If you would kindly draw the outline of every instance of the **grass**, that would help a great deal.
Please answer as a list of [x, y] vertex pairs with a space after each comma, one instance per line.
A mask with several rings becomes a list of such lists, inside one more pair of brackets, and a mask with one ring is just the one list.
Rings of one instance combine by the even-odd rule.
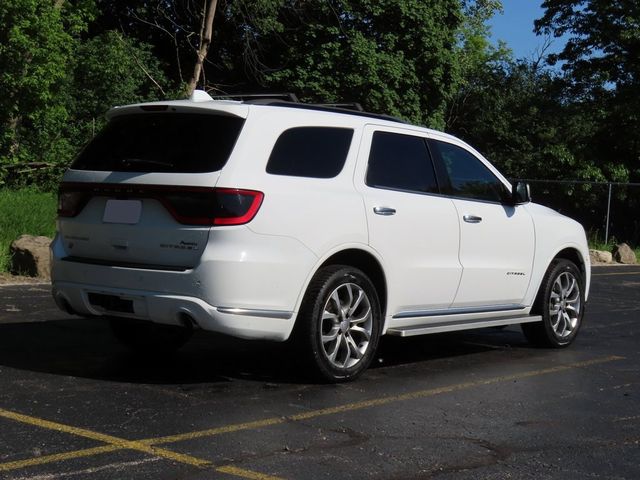
[[40, 192], [34, 189], [24, 189], [20, 190], [0, 189], [0, 272], [8, 272], [10, 265], [10, 245], [18, 237], [23, 234], [53, 236], [55, 232], [55, 222], [57, 202], [55, 193]]
[[[619, 243], [615, 238], [610, 238], [607, 244], [603, 240], [599, 239], [595, 236], [590, 236], [588, 240], [589, 248], [602, 251], [613, 252], [614, 247]], [[635, 247], [635, 249], [633, 245], [630, 245], [636, 254], [636, 258], [640, 261], [640, 246]]]

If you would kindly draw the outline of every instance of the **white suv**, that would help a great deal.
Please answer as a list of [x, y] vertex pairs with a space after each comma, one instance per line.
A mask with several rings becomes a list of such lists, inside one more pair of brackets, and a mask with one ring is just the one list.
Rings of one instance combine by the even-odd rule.
[[117, 337], [135, 348], [177, 348], [195, 327], [243, 338], [284, 341], [292, 337], [318, 374], [331, 381], [353, 379], [370, 364], [381, 335], [407, 336], [520, 323], [528, 340], [556, 348], [571, 344], [579, 329], [590, 284], [590, 263], [584, 230], [577, 222], [530, 201], [528, 185], [518, 182], [512, 185], [476, 151], [455, 137], [379, 115], [268, 99], [245, 101], [214, 100], [203, 92], [196, 92], [190, 100], [159, 102], [112, 108], [107, 126], [77, 157], [60, 185], [58, 231], [53, 247], [53, 296], [60, 307], [79, 316], [108, 316]]

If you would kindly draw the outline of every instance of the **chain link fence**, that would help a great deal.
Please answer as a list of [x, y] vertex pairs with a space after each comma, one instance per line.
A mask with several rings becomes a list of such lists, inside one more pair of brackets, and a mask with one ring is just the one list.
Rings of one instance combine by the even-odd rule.
[[634, 247], [640, 246], [640, 183], [624, 183], [552, 180], [523, 179], [531, 185], [532, 201], [547, 206], [580, 222], [584, 227], [590, 240], [595, 243], [625, 242]]

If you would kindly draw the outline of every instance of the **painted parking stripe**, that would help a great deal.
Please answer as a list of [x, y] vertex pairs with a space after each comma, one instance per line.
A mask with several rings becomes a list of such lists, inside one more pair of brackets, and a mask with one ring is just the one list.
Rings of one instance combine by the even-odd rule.
[[528, 378], [611, 362], [624, 359], [620, 356], [609, 356], [591, 360], [526, 372], [480, 380], [413, 392], [394, 396], [388, 396], [321, 409], [306, 412], [285, 417], [275, 417], [259, 421], [225, 426], [216, 428], [151, 439], [140, 440], [140, 442], [150, 445], [159, 445], [213, 436], [243, 430], [261, 428], [271, 425], [275, 425], [293, 421], [299, 421], [319, 417], [379, 406], [438, 395], [466, 389]]
[[253, 471], [240, 468], [233, 466], [230, 465], [219, 467], [215, 469], [218, 472], [243, 478], [253, 480], [283, 480], [279, 477], [276, 477], [268, 475]]
[[[112, 451], [121, 449], [134, 450], [182, 463], [198, 467], [210, 465], [209, 461], [151, 446], [147, 444], [137, 441], [132, 441], [86, 429], [50, 421], [18, 413], [0, 408], [0, 417], [46, 429], [52, 430], [90, 439], [105, 443], [112, 447]], [[0, 471], [5, 470], [5, 464], [0, 464]]]
[[112, 445], [106, 445], [99, 447], [91, 448], [62, 453], [47, 455], [21, 460], [8, 462], [0, 464], [0, 472], [5, 471], [17, 470], [29, 467], [52, 463], [54, 463], [102, 454], [121, 450], [120, 447]]
[[[97, 455], [123, 449], [141, 450], [146, 453], [156, 445], [179, 442], [241, 431], [254, 430], [293, 421], [299, 421], [399, 402], [423, 398], [454, 392], [475, 387], [479, 387], [567, 371], [622, 360], [626, 357], [612, 355], [570, 364], [468, 382], [392, 396], [378, 398], [310, 411], [286, 417], [275, 417], [249, 422], [235, 424], [181, 434], [132, 441], [128, 441], [105, 435], [104, 437], [116, 439], [121, 443], [109, 442], [106, 446], [80, 450], [0, 464], [0, 471], [14, 470], [26, 467]], [[265, 476], [259, 473], [230, 466], [222, 466], [214, 469], [220, 472], [247, 478], [255, 478], [261, 480], [275, 479], [276, 477]], [[188, 457], [208, 465], [208, 461]], [[31, 417], [22, 416], [33, 421], [44, 422]], [[67, 427], [74, 430], [87, 432], [86, 430]], [[0, 409], [0, 415], [11, 418], [1, 414], [8, 411]], [[92, 431], [91, 435], [103, 435]], [[132, 448], [128, 445], [146, 448]], [[10, 415], [19, 415], [9, 411]], [[237, 475], [242, 471], [245, 475]], [[94, 436], [89, 438], [98, 439]], [[55, 425], [62, 425], [49, 422]]]

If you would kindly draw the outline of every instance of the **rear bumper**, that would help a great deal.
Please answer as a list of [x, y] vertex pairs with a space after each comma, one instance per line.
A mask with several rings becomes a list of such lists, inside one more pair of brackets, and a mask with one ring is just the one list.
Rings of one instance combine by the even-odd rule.
[[[195, 267], [177, 271], [159, 266], [146, 268], [124, 265], [108, 265], [79, 261], [70, 256], [59, 234], [51, 245], [53, 296], [58, 305], [81, 315], [105, 315], [143, 319], [166, 324], [182, 324], [189, 317], [200, 328], [244, 338], [283, 341], [288, 338], [293, 328], [298, 304], [307, 278], [318, 258], [304, 246], [292, 238], [256, 234], [245, 226], [212, 229], [208, 243]], [[124, 309], [106, 309], [89, 300], [89, 294], [103, 295], [115, 297], [115, 304], [122, 303], [131, 306]], [[160, 257], [158, 263], [164, 263]]]
[[[53, 282], [53, 295], [57, 304], [61, 309], [81, 315], [106, 315], [148, 320], [163, 324], [180, 325], [189, 322], [202, 329], [248, 339], [260, 339], [278, 341], [285, 341], [291, 333], [294, 322], [294, 312], [274, 310], [242, 309], [222, 306], [213, 306], [198, 298], [179, 295], [173, 295], [155, 292], [62, 282]], [[127, 311], [113, 311], [91, 302], [90, 294], [116, 297], [132, 307]]]

